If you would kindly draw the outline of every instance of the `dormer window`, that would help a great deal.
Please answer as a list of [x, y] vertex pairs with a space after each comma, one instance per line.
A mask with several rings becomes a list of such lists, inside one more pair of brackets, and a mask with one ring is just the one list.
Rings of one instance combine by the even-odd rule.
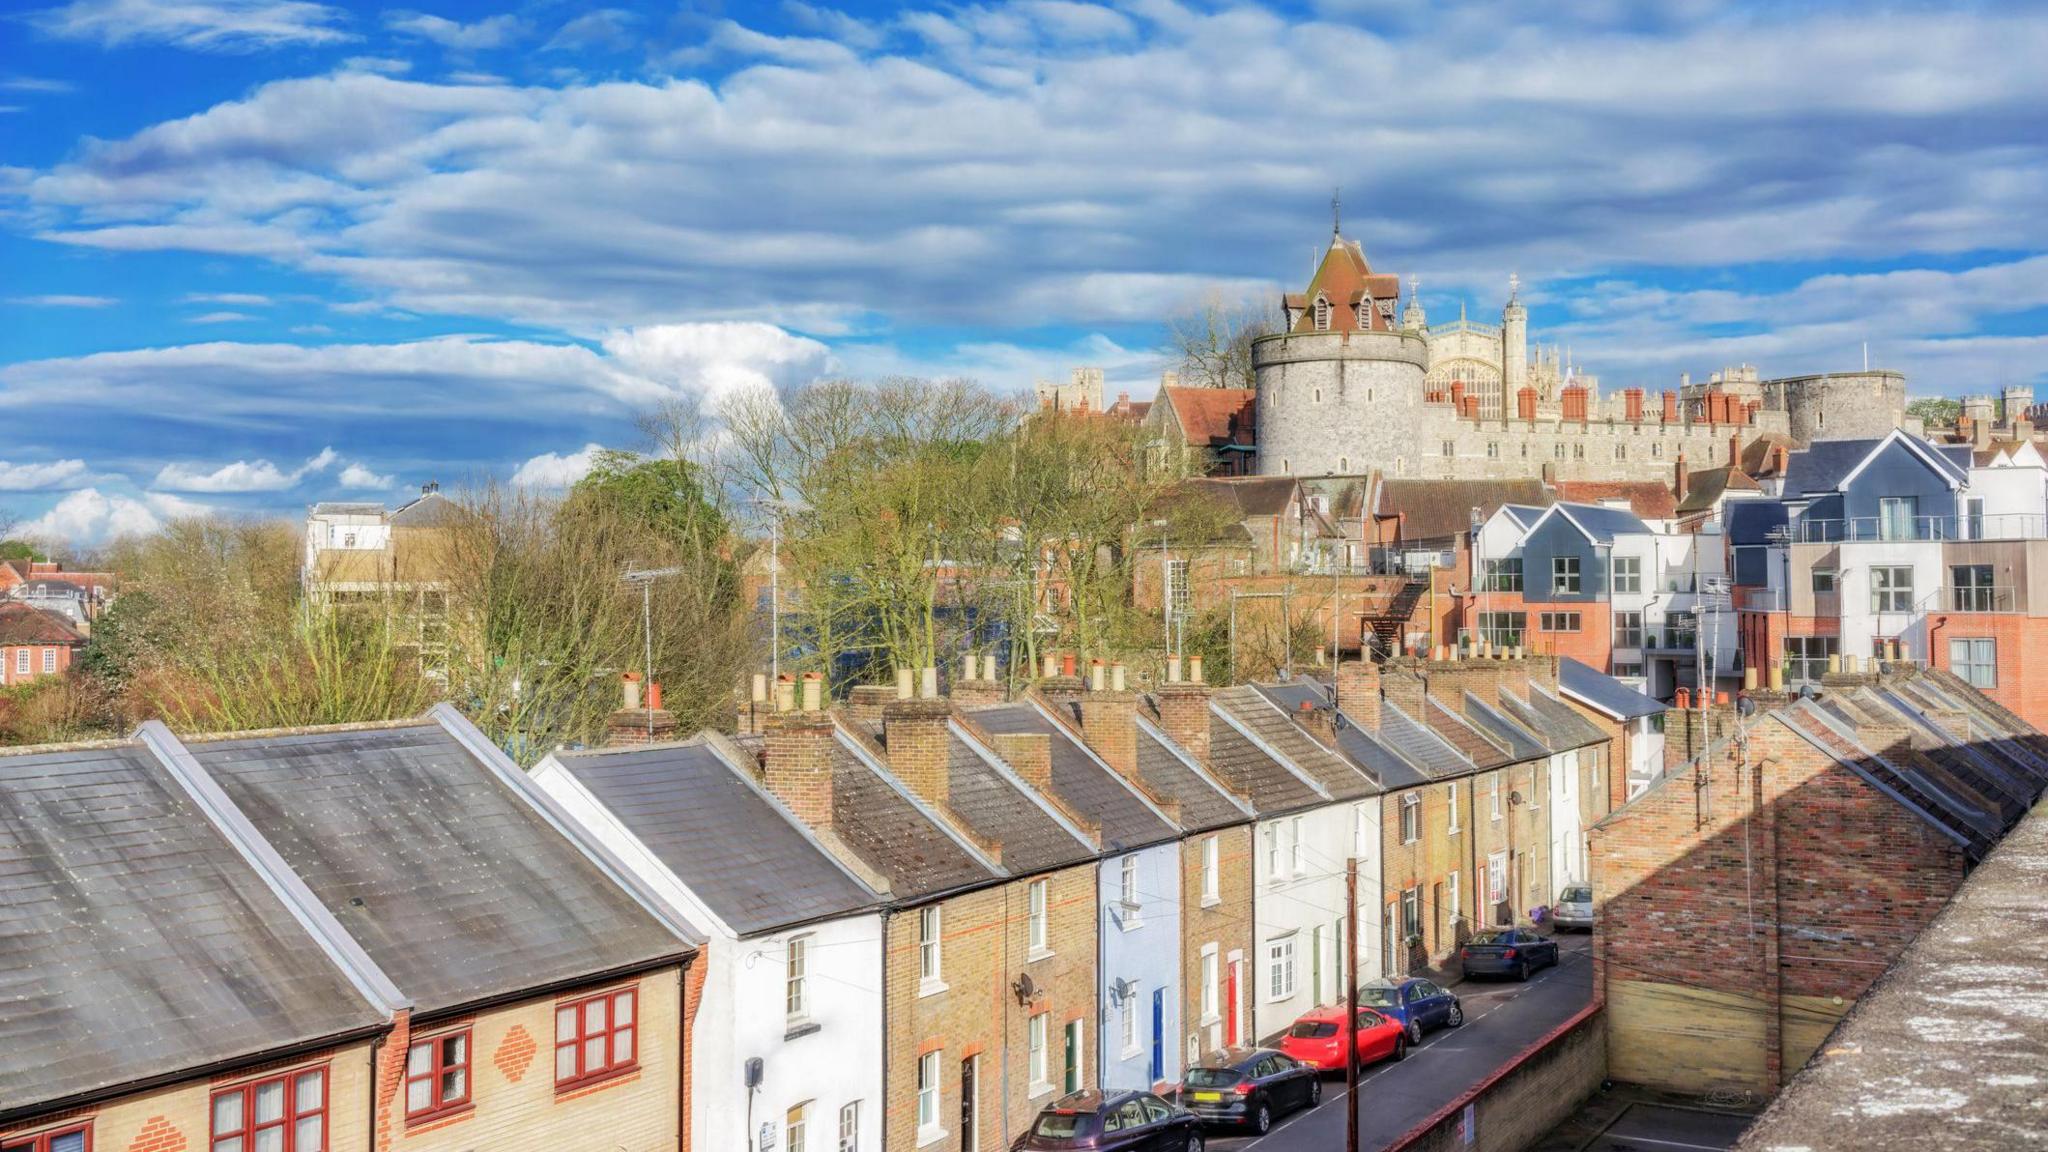
[[1314, 328], [1318, 331], [1327, 331], [1330, 326], [1330, 310], [1329, 303], [1326, 297], [1319, 294], [1314, 303]]

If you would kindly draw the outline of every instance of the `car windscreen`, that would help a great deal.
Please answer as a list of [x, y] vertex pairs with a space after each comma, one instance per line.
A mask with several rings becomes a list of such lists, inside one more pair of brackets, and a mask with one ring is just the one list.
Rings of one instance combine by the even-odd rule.
[[1490, 931], [1477, 934], [1468, 942], [1472, 944], [1485, 945], [1508, 944], [1514, 943], [1512, 937], [1508, 932]]
[[1221, 1068], [1194, 1068], [1189, 1071], [1186, 1078], [1187, 1087], [1194, 1088], [1212, 1089], [1232, 1087], [1241, 1081], [1243, 1075], [1235, 1069]]
[[1359, 1002], [1366, 1005], [1381, 1006], [1398, 1006], [1397, 990], [1393, 988], [1382, 986], [1364, 987], [1359, 990]]
[[1303, 1039], [1325, 1039], [1335, 1036], [1339, 1029], [1335, 1022], [1300, 1021], [1293, 1025], [1288, 1035]]
[[1590, 887], [1579, 886], [1567, 888], [1561, 893], [1560, 902], [1571, 903], [1585, 903], [1591, 901], [1592, 895]]
[[1096, 1118], [1093, 1113], [1077, 1113], [1047, 1112], [1040, 1115], [1034, 1130], [1035, 1135], [1049, 1139], [1067, 1139], [1092, 1135], [1095, 1128]]

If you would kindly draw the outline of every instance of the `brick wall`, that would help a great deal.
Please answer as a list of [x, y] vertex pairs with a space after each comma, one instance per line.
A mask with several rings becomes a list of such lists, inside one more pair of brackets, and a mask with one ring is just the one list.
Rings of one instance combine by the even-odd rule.
[[1943, 624], [1932, 634], [1930, 663], [1937, 668], [1953, 671], [1948, 640], [1969, 638], [1992, 639], [1996, 642], [1995, 684], [1984, 690], [1987, 695], [2038, 727], [2048, 725], [2048, 618], [2003, 614], [1947, 613]]
[[[1439, 965], [1455, 950], [1467, 925], [1454, 930], [1449, 875], [1460, 872], [1458, 903], [1461, 915], [1469, 917], [1473, 899], [1469, 894], [1471, 821], [1469, 779], [1458, 781], [1458, 832], [1449, 831], [1450, 791], [1448, 784], [1434, 783], [1388, 793], [1380, 798], [1383, 924], [1392, 925], [1394, 950], [1387, 969], [1395, 973]], [[1415, 889], [1420, 906], [1422, 942], [1406, 945], [1401, 903], [1403, 891]], [[1419, 838], [1409, 843], [1402, 836], [1402, 814], [1412, 796], [1416, 801]], [[1375, 949], [1385, 949], [1385, 940], [1370, 942]]]
[[[0, 684], [23, 684], [48, 675], [62, 676], [71, 665], [74, 649], [67, 645], [46, 645], [0, 646]], [[54, 670], [47, 673], [43, 670], [46, 653], [54, 662]], [[25, 653], [28, 659], [28, 669], [25, 673], [20, 670], [20, 658]]]
[[295, 1059], [270, 1063], [208, 1078], [203, 1077], [0, 1129], [0, 1139], [12, 1144], [15, 1138], [80, 1123], [90, 1123], [90, 1146], [97, 1152], [206, 1152], [210, 1145], [210, 1109], [212, 1092], [272, 1076], [322, 1069], [327, 1077], [327, 1147], [335, 1152], [366, 1152], [370, 1147], [370, 1044], [368, 1040]]
[[1607, 1004], [1612, 1076], [1687, 1093], [1726, 1088], [1772, 1093], [1807, 1057], [1839, 1016], [1925, 924], [1961, 881], [1963, 861], [1953, 848], [1890, 798], [1774, 720], [1752, 726], [1748, 766], [1721, 752], [1640, 797], [1589, 833], [1596, 897], [1601, 903], [1595, 962]]
[[[378, 1052], [378, 1152], [469, 1152], [476, 1149], [518, 1147], [575, 1147], [587, 1142], [592, 1132], [603, 1132], [603, 1146], [616, 1152], [667, 1152], [680, 1146], [681, 968], [670, 968], [501, 1007], [462, 1018], [410, 1025], [410, 1039], [416, 1041], [468, 1029], [472, 1107], [439, 1118], [407, 1119], [402, 1081], [406, 1049], [397, 1032]], [[568, 1090], [557, 1090], [555, 1075], [555, 1018], [558, 1005], [596, 992], [634, 988], [637, 1000], [637, 1067], [619, 1076]]]
[[1481, 1152], [1520, 1152], [1567, 1117], [1598, 1088], [1607, 1073], [1606, 1035], [1597, 1003], [1507, 1062], [1490, 1077], [1392, 1143], [1386, 1152], [1430, 1152], [1477, 1149]]
[[[961, 1148], [962, 1061], [976, 1059], [978, 1145], [983, 1149], [1005, 1147], [1061, 1088], [1064, 1029], [1075, 1018], [1083, 1022], [1080, 1051], [1083, 1087], [1095, 1086], [1096, 952], [1096, 866], [1092, 863], [1048, 874], [1048, 954], [1034, 959], [1029, 950], [1028, 881], [1014, 882], [941, 901], [941, 988], [924, 987], [920, 965], [921, 910], [909, 907], [887, 918], [885, 930], [886, 1075], [885, 1142], [890, 1152], [926, 1148], [952, 1152]], [[920, 1057], [936, 1052], [939, 1072], [938, 1120], [945, 1137], [927, 1146], [919, 1143], [917, 1082]], [[1034, 1095], [1029, 1081], [1028, 1018], [1039, 1011], [1049, 1014], [1046, 1060], [1050, 1090]], [[1020, 1006], [1011, 986], [1023, 972], [1031, 975], [1038, 991], [1030, 1007]]]
[[[1250, 824], [1190, 837], [1182, 842], [1182, 1019], [1184, 1032], [1195, 1035], [1200, 1053], [1207, 1054], [1229, 1041], [1223, 1017], [1229, 1012], [1227, 986], [1229, 961], [1233, 951], [1248, 959], [1254, 950], [1252, 906], [1254, 831]], [[1209, 834], [1218, 838], [1219, 900], [1214, 904], [1203, 901], [1203, 842]], [[1202, 1011], [1202, 952], [1213, 944], [1217, 958], [1216, 1016], [1206, 1019]], [[1185, 1052], [1188, 1035], [1179, 1038]]]

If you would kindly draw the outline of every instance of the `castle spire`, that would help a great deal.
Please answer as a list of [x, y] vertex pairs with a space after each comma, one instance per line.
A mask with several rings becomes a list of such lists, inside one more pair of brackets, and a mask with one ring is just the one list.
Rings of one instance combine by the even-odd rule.
[[1517, 273], [1511, 272], [1509, 279], [1510, 293], [1509, 304], [1515, 303], [1518, 297], [1519, 277]]
[[1341, 186], [1333, 187], [1333, 194], [1331, 202], [1333, 221], [1333, 238], [1341, 236]]

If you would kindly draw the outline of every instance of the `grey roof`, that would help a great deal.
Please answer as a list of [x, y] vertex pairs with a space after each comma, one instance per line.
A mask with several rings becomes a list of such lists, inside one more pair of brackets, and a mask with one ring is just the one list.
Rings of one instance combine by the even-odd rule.
[[1515, 504], [1508, 504], [1500, 506], [1514, 521], [1525, 529], [1532, 525], [1546, 510], [1546, 506], [1539, 506]]
[[1424, 700], [1423, 711], [1431, 730], [1466, 756], [1477, 770], [1491, 770], [1511, 764], [1522, 758], [1511, 755], [1506, 741], [1482, 731], [1436, 697], [1432, 696]]
[[0, 756], [0, 969], [0, 1115], [88, 1092], [382, 1025], [385, 1017], [356, 990], [272, 889], [140, 743], [113, 747]]
[[1482, 520], [1504, 505], [1527, 507], [1548, 505], [1552, 498], [1549, 488], [1539, 479], [1531, 477], [1507, 479], [1383, 479], [1375, 515], [1382, 518], [1405, 516], [1403, 532], [1410, 540], [1453, 536], [1470, 530], [1472, 512], [1476, 507]]
[[[1014, 875], [1054, 869], [1093, 859], [1097, 852], [1005, 768], [998, 767], [991, 749], [986, 757], [964, 738], [957, 725], [949, 742], [948, 810], [978, 836], [1000, 844], [1003, 867]], [[972, 717], [978, 722], [982, 712], [976, 711]]]
[[316, 502], [311, 509], [313, 515], [351, 515], [383, 517], [386, 508], [381, 503], [369, 502], [330, 502]]
[[191, 743], [195, 759], [384, 972], [425, 1012], [680, 955], [690, 949], [545, 817], [530, 799], [515, 792], [442, 725], [433, 722], [381, 728], [327, 730]]
[[[1967, 878], [1948, 903], [1849, 1012], [1830, 1038], [1736, 1144], [1737, 1152], [1765, 1152], [1796, 1147], [1821, 1152], [1903, 1147], [1948, 1152], [2048, 1146], [2048, 1128], [2036, 1070], [2048, 1045], [2048, 1020], [2038, 1007], [2048, 1000], [2048, 966], [2041, 963], [2041, 939], [2048, 934], [2048, 909], [2041, 900], [2041, 877], [2048, 872], [2048, 813], [2037, 813], [2022, 821]], [[1931, 1005], [1938, 1014], [1938, 1028], [1928, 1021]]]
[[1257, 813], [1262, 817], [1327, 804], [1330, 798], [1311, 781], [1297, 774], [1230, 724], [1215, 716], [1212, 702], [1212, 723], [1210, 762], [1218, 776], [1247, 795]]
[[850, 746], [851, 736], [841, 735], [834, 755], [834, 831], [858, 856], [890, 881], [892, 898], [913, 899], [1000, 879], [1003, 875], [957, 838], [903, 786], [880, 772]]
[[1139, 797], [1114, 771], [1098, 761], [1066, 729], [1027, 703], [1012, 703], [973, 712], [974, 723], [994, 734], [1042, 733], [1050, 737], [1051, 790], [1067, 808], [1099, 824], [1104, 851], [1120, 851], [1176, 838], [1179, 830]]
[[421, 528], [435, 528], [452, 526], [466, 521], [469, 515], [460, 505], [437, 490], [425, 494], [393, 511], [388, 522], [395, 527]]
[[1600, 505], [1561, 503], [1553, 506], [1556, 514], [1566, 516], [1583, 530], [1597, 544], [1610, 544], [1616, 535], [1633, 534], [1648, 534], [1651, 530], [1632, 511]]
[[1471, 760], [1438, 735], [1409, 716], [1390, 700], [1382, 700], [1379, 733], [1380, 740], [1400, 754], [1402, 758], [1435, 779], [1472, 774], [1476, 769]]
[[[1395, 790], [1427, 782], [1431, 777], [1347, 716], [1335, 727], [1336, 748], [1383, 790]], [[1279, 684], [1259, 686], [1261, 691], [1292, 716], [1304, 701], [1320, 706], [1331, 702], [1331, 695], [1324, 685], [1309, 680], [1297, 680]]]
[[1563, 694], [1617, 719], [1628, 720], [1662, 713], [1666, 708], [1661, 702], [1573, 658], [1562, 657], [1559, 664], [1559, 686]]
[[1747, 500], [1731, 504], [1722, 512], [1727, 528], [1727, 537], [1731, 545], [1761, 545], [1769, 542], [1772, 535], [1789, 523], [1789, 509], [1785, 502], [1777, 500]]
[[1504, 747], [1512, 762], [1528, 761], [1546, 756], [1550, 750], [1537, 736], [1498, 709], [1468, 691], [1464, 700], [1464, 717], [1466, 721]]
[[1250, 821], [1252, 816], [1247, 807], [1229, 795], [1222, 786], [1146, 726], [1141, 725], [1137, 738], [1137, 765], [1140, 778], [1154, 794], [1178, 802], [1181, 825], [1189, 831], [1204, 831]]
[[880, 897], [836, 861], [763, 791], [700, 737], [681, 743], [602, 751], [556, 753], [555, 762], [594, 796], [652, 854], [735, 932], [750, 934], [857, 911], [877, 904]]
[[1789, 496], [1835, 491], [1844, 477], [1881, 444], [1881, 438], [1815, 441], [1802, 450], [1790, 451], [1782, 492]]
[[1354, 765], [1304, 730], [1287, 712], [1258, 686], [1236, 686], [1216, 691], [1212, 701], [1251, 732], [1263, 744], [1278, 752], [1296, 769], [1317, 782], [1334, 800], [1352, 800], [1379, 793], [1379, 787]]
[[1499, 697], [1502, 712], [1531, 733], [1553, 752], [1562, 752], [1603, 742], [1609, 738], [1597, 726], [1539, 685], [1530, 683], [1526, 697], [1517, 697], [1503, 690]]

